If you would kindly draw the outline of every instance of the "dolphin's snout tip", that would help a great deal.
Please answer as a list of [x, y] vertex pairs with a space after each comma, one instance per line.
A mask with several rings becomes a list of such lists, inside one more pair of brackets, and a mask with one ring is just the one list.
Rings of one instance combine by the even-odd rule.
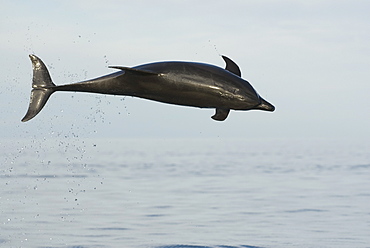
[[275, 110], [275, 106], [271, 105], [269, 106], [264, 110], [266, 110], [272, 112], [276, 111]]
[[261, 98], [261, 102], [260, 104], [256, 106], [256, 109], [268, 111], [272, 112], [275, 111], [275, 106], [265, 100]]
[[268, 105], [264, 104], [260, 104], [258, 107], [259, 109], [272, 112], [275, 111], [275, 107], [274, 106], [270, 104]]

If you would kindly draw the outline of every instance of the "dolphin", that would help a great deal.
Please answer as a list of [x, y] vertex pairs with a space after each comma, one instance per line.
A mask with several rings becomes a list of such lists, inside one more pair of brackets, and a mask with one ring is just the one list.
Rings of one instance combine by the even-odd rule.
[[133, 67], [113, 66], [109, 66], [109, 68], [118, 69], [119, 71], [90, 80], [64, 85], [54, 85], [47, 68], [41, 59], [34, 55], [29, 55], [32, 63], [33, 73], [32, 89], [28, 111], [23, 118], [21, 122], [25, 122], [35, 117], [42, 109], [51, 95], [56, 91], [69, 91], [131, 96], [152, 100], [165, 103], [203, 108], [213, 108], [217, 111], [211, 118], [217, 121], [224, 121], [231, 110], [249, 110], [256, 109], [268, 111], [274, 111], [275, 107], [260, 96], [247, 80], [241, 79], [241, 72], [237, 64], [227, 57], [221, 56], [227, 65], [225, 69], [212, 65], [203, 63], [172, 61], [150, 63]]

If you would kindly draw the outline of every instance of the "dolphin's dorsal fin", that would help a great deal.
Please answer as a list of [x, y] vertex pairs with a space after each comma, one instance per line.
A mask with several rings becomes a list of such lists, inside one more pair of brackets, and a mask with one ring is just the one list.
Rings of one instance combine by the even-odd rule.
[[117, 69], [121, 70], [128, 71], [141, 74], [144, 75], [157, 75], [157, 76], [161, 74], [159, 73], [158, 73], [150, 71], [138, 69], [128, 67], [118, 66], [109, 66], [109, 68]]
[[239, 75], [237, 76], [241, 77], [241, 72], [237, 64], [233, 61], [227, 57], [223, 55], [222, 56], [222, 57], [226, 63], [226, 67], [225, 70], [229, 71], [234, 74]]
[[227, 117], [230, 111], [230, 109], [226, 109], [216, 108], [216, 113], [211, 118], [218, 121], [224, 121]]

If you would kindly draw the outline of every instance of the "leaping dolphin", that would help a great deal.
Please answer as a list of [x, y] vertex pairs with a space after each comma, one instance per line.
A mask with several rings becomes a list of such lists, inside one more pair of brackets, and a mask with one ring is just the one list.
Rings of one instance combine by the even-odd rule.
[[268, 111], [274, 111], [275, 107], [261, 97], [247, 81], [241, 78], [241, 72], [238, 66], [230, 59], [225, 56], [221, 56], [227, 64], [225, 69], [212, 65], [202, 63], [186, 62], [159, 62], [146, 64], [133, 67], [109, 66], [120, 71], [114, 73], [86, 81], [70, 84], [57, 86], [52, 81], [47, 68], [40, 58], [34, 55], [29, 55], [32, 62], [33, 70], [33, 80], [29, 108], [21, 122], [25, 122], [36, 116], [44, 106], [52, 93], [56, 91], [69, 91], [131, 96], [172, 104], [204, 108], [216, 108], [216, 113], [211, 118], [221, 122], [226, 119], [231, 109], [236, 110], [245, 110], [258, 109]]

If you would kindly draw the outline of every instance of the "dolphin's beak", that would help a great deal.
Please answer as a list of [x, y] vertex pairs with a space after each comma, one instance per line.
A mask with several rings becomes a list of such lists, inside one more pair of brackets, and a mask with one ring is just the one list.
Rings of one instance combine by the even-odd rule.
[[261, 102], [261, 103], [255, 107], [253, 108], [256, 109], [262, 110], [269, 111], [273, 112], [275, 109], [275, 107], [271, 104], [262, 98], [260, 96]]

